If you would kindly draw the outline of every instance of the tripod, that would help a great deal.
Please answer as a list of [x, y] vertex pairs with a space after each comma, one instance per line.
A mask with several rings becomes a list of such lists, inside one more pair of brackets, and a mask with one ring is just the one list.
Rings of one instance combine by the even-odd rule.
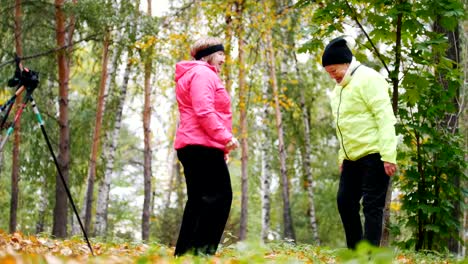
[[21, 66], [19, 57], [17, 55], [15, 59], [16, 63], [16, 68], [15, 75], [9, 82], [9, 86], [16, 86], [17, 89], [14, 95], [2, 106], [0, 106], [0, 114], [2, 114], [5, 109], [8, 109], [2, 120], [0, 127], [3, 127], [14, 103], [17, 97], [26, 90], [26, 93], [12, 123], [9, 127], [4, 138], [0, 144], [0, 152], [2, 151], [10, 135], [13, 133], [15, 125], [21, 117], [23, 111], [29, 102], [31, 102], [32, 107], [41, 128], [42, 133], [46, 141], [49, 150], [52, 156], [60, 178], [78, 221], [91, 254], [94, 256], [93, 250], [77, 210], [69, 189], [62, 173], [44, 126], [44, 123], [38, 108], [32, 96], [33, 92], [39, 83], [38, 73], [37, 73]]

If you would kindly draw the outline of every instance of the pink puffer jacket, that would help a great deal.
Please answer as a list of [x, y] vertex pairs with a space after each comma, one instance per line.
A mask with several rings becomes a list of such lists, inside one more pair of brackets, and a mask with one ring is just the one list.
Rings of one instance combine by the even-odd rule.
[[230, 98], [218, 75], [215, 67], [203, 61], [182, 61], [176, 64], [175, 80], [176, 82], [176, 95], [180, 117], [180, 122], [177, 130], [174, 148], [179, 149], [189, 145], [199, 145], [221, 149], [226, 152], [225, 146], [232, 138], [232, 116]]

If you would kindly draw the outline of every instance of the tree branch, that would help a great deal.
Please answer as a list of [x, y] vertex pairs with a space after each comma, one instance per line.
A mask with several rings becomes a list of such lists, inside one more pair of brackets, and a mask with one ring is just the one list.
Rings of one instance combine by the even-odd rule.
[[[84, 41], [95, 40], [95, 37], [99, 36], [101, 34], [94, 34], [87, 37], [71, 43], [71, 44], [60, 47], [59, 47], [32, 55], [28, 56], [21, 57], [20, 59], [23, 61], [48, 55], [54, 53], [55, 53], [73, 46]], [[7, 61], [0, 64], [0, 68], [11, 63], [15, 63], [14, 59]]]
[[386, 70], [389, 76], [390, 76], [391, 73], [377, 48], [376, 47], [367, 33], [359, 21], [357, 17], [357, 15], [355, 11], [351, 6], [347, 0], [344, 0], [348, 7], [351, 11], [352, 15], [352, 17], [358, 25], [372, 46], [375, 52], [379, 59], [382, 63]]

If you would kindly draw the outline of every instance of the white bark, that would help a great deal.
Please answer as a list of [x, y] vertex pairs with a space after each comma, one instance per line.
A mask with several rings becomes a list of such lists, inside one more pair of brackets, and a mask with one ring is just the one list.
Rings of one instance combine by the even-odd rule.
[[[271, 162], [269, 150], [269, 144], [268, 140], [269, 128], [267, 124], [263, 124], [261, 130], [262, 134], [261, 145], [262, 143], [261, 154], [261, 202], [262, 206], [261, 219], [262, 226], [261, 231], [261, 237], [264, 242], [268, 241], [268, 236], [270, 229], [270, 203], [271, 167]], [[263, 91], [262, 89], [264, 103], [269, 101], [268, 90], [268, 81], [269, 77], [266, 71], [263, 77]], [[262, 116], [264, 117], [261, 119], [265, 121], [270, 119], [269, 104], [265, 103], [263, 109]]]
[[36, 234], [38, 234], [44, 232], [45, 218], [45, 213], [48, 208], [48, 202], [47, 191], [48, 193], [47, 187], [46, 178], [45, 176], [41, 176], [41, 181], [40, 181], [42, 185], [41, 195], [39, 197], [38, 218], [37, 222], [36, 223]]
[[[95, 236], [105, 236], [106, 234], [110, 187], [112, 180], [112, 175], [114, 171], [114, 161], [122, 120], [122, 116], [123, 108], [126, 97], [127, 91], [131, 70], [131, 64], [127, 63], [124, 73], [123, 82], [120, 87], [120, 96], [119, 96], [115, 119], [114, 129], [107, 131], [106, 136], [108, 142], [103, 150], [103, 154], [106, 165], [105, 172], [99, 185], [96, 209], [95, 226]], [[113, 62], [117, 62], [117, 58], [113, 58]]]

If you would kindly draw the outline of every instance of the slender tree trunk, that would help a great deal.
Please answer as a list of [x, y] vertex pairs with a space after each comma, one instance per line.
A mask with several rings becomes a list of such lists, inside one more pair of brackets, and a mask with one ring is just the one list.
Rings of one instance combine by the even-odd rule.
[[[318, 228], [317, 224], [314, 197], [314, 192], [313, 188], [314, 182], [312, 170], [310, 157], [312, 156], [312, 147], [310, 137], [310, 118], [306, 101], [305, 89], [303, 87], [299, 87], [300, 91], [300, 101], [302, 112], [302, 116], [304, 128], [304, 139], [305, 143], [304, 148], [304, 152], [303, 167], [306, 178], [306, 188], [308, 196], [309, 206], [309, 220], [311, 227], [312, 235], [315, 242], [320, 246], [320, 239], [318, 233]], [[293, 54], [295, 63], [296, 72], [296, 76], [299, 83], [304, 83], [301, 79], [297, 59], [295, 51]]]
[[[109, 200], [110, 184], [111, 184], [114, 167], [114, 161], [121, 124], [122, 118], [123, 106], [125, 101], [132, 63], [128, 62], [127, 63], [124, 73], [123, 82], [120, 86], [120, 92], [115, 115], [114, 128], [106, 133], [106, 138], [108, 139], [108, 143], [103, 150], [103, 154], [106, 165], [105, 172], [102, 179], [99, 184], [94, 231], [96, 236], [105, 236], [107, 227], [107, 223]], [[117, 68], [118, 52], [116, 47], [113, 60], [114, 69], [112, 73], [113, 77], [111, 79], [115, 79], [115, 71]]]
[[[420, 136], [418, 132], [416, 132], [415, 135], [416, 140], [417, 170], [420, 177], [417, 188], [418, 196], [422, 198], [426, 188], [426, 183], [425, 172], [423, 166], [421, 148], [421, 140]], [[418, 215], [417, 219], [418, 225], [418, 233], [417, 231], [418, 237], [416, 238], [415, 249], [418, 251], [424, 248], [425, 232], [424, 228], [426, 224], [422, 213], [422, 209], [418, 209]]]
[[245, 240], [247, 236], [248, 202], [248, 135], [247, 112], [247, 90], [245, 78], [245, 56], [244, 51], [245, 47], [243, 25], [243, 14], [244, 4], [242, 0], [236, 2], [237, 24], [238, 52], [238, 62], [241, 67], [239, 67], [239, 99], [240, 121], [240, 133], [241, 161], [241, 187], [242, 191], [241, 202], [240, 230], [239, 239], [241, 240]]
[[[295, 236], [293, 227], [289, 197], [289, 181], [287, 173], [286, 160], [287, 159], [284, 145], [282, 117], [279, 99], [279, 91], [276, 76], [275, 62], [276, 60], [272, 43], [271, 28], [266, 33], [266, 47], [267, 59], [269, 66], [270, 79], [275, 105], [275, 109], [276, 123], [278, 135], [278, 144], [279, 152], [282, 190], [283, 206], [284, 235], [285, 240], [295, 241]], [[266, 14], [268, 14], [268, 4], [264, 1], [264, 9]]]
[[41, 194], [39, 198], [38, 219], [36, 223], [36, 234], [38, 234], [44, 232], [45, 220], [46, 211], [48, 206], [48, 197], [47, 193], [48, 189], [46, 177], [45, 176], [41, 176], [41, 181], [42, 187]]
[[[401, 44], [402, 25], [403, 13], [400, 12], [397, 17], [396, 29], [395, 58], [395, 66], [393, 71], [390, 77], [392, 81], [393, 88], [392, 97], [392, 105], [393, 111], [396, 116], [398, 115], [398, 101], [399, 95], [398, 91], [399, 85], [399, 79], [401, 59], [401, 50], [402, 42]], [[383, 215], [383, 227], [381, 241], [381, 245], [387, 247], [390, 243], [390, 207], [392, 195], [393, 186], [393, 178], [390, 178], [386, 195], [385, 205]], [[407, 0], [398, 0], [397, 4], [399, 5], [403, 4]]]
[[[468, 31], [465, 26], [464, 32], [462, 36], [462, 40], [463, 48], [461, 49], [462, 55], [460, 67], [464, 66], [463, 67], [464, 84], [468, 82]], [[466, 257], [466, 245], [468, 245], [468, 207], [464, 206], [463, 213], [463, 218], [462, 231], [463, 235], [461, 237], [463, 243], [460, 243], [461, 248], [460, 250], [460, 254], [462, 257]], [[461, 127], [465, 132], [468, 128], [468, 115], [465, 114], [461, 116]], [[468, 152], [468, 133], [464, 132], [464, 149], [466, 154]], [[468, 204], [468, 196], [465, 195], [464, 202], [465, 205]], [[468, 176], [468, 168], [466, 166], [463, 173]], [[465, 164], [468, 164], [468, 155], [465, 154]], [[465, 180], [463, 186], [466, 190], [468, 182]], [[465, 90], [464, 94], [466, 95], [466, 85], [464, 90]], [[463, 108], [467, 106], [464, 104]]]
[[175, 165], [177, 161], [177, 153], [175, 150], [171, 150], [169, 156], [169, 160], [168, 160], [170, 165], [169, 170], [169, 177], [170, 175], [169, 183], [169, 187], [166, 194], [167, 195], [164, 204], [164, 208], [166, 209], [170, 207], [172, 194], [177, 180], [177, 176], [176, 172], [177, 168]]
[[[169, 183], [162, 209], [162, 227], [168, 227], [172, 225], [170, 225], [172, 216], [169, 214], [171, 211], [171, 201], [172, 195], [177, 187], [177, 169], [176, 165], [177, 161], [177, 152], [172, 149], [168, 154], [169, 172]], [[166, 229], [170, 232], [164, 232], [159, 237], [161, 241], [168, 241], [172, 246], [173, 242], [173, 236], [169, 229]], [[153, 212], [155, 211], [154, 204], [154, 199], [155, 195], [153, 193], [153, 201], [152, 208]]]
[[94, 186], [96, 175], [96, 166], [98, 151], [100, 144], [100, 137], [102, 124], [103, 114], [105, 110], [105, 106], [106, 84], [108, 76], [107, 72], [108, 72], [109, 44], [110, 46], [110, 33], [111, 32], [107, 31], [104, 37], [100, 84], [99, 83], [99, 88], [97, 104], [95, 124], [93, 135], [93, 139], [88, 169], [87, 186], [87, 190], [84, 203], [83, 211], [85, 212], [84, 217], [84, 223], [86, 232], [90, 231], [91, 222], [92, 206], [94, 190]]
[[[261, 237], [264, 242], [268, 241], [268, 237], [270, 229], [270, 214], [271, 208], [270, 204], [271, 196], [271, 191], [270, 191], [272, 172], [271, 168], [270, 147], [269, 140], [270, 136], [268, 124], [262, 124], [261, 129], [262, 134], [261, 149], [261, 196], [262, 212], [261, 216], [262, 220]], [[268, 102], [270, 99], [268, 93], [268, 84], [269, 76], [265, 70], [263, 77], [263, 83], [262, 90], [264, 105], [262, 113], [264, 122], [270, 119], [269, 106]]]
[[[149, 241], [150, 223], [150, 217], [151, 213], [150, 211], [152, 188], [152, 171], [151, 162], [152, 158], [151, 139], [151, 87], [152, 57], [153, 46], [149, 46], [150, 52], [146, 55], [144, 69], [144, 88], [145, 92], [144, 99], [143, 120], [144, 138], [144, 199], [142, 217], [142, 240]], [[148, 16], [151, 16], [151, 0], [148, 0]]]
[[[127, 61], [123, 76], [123, 82], [120, 86], [120, 91], [115, 114], [113, 129], [109, 129], [106, 134], [107, 143], [103, 151], [103, 155], [106, 162], [105, 172], [99, 185], [96, 209], [95, 227], [94, 231], [96, 236], [105, 237], [107, 233], [110, 186], [112, 181], [112, 177], [114, 170], [115, 155], [122, 122], [123, 107], [125, 102], [130, 76], [132, 69], [132, 62], [127, 58]], [[113, 67], [109, 70], [112, 77], [108, 80], [115, 80], [118, 64], [118, 60], [121, 53], [120, 50], [119, 44], [123, 36], [123, 32], [119, 32], [117, 38], [115, 51], [113, 55], [112, 63]], [[129, 30], [130, 39], [134, 39], [138, 23], [135, 22], [138, 14], [133, 14], [133, 19], [129, 26], [131, 27]], [[132, 58], [133, 54], [133, 50], [130, 46], [127, 50], [128, 58]], [[139, 6], [139, 1], [137, 1], [136, 6]]]
[[[58, 159], [59, 167], [66, 183], [68, 182], [70, 157], [70, 152], [69, 148], [70, 140], [70, 134], [68, 120], [68, 102], [69, 74], [68, 61], [65, 50], [57, 53], [58, 55], [57, 62], [58, 60], [59, 102], [59, 115], [60, 135], [59, 152]], [[64, 238], [67, 234], [67, 210], [68, 202], [66, 192], [58, 173], [56, 179], [56, 201], [54, 209], [53, 235], [59, 238]], [[65, 14], [63, 8], [64, 0], [55, 0], [56, 14], [56, 32], [57, 46], [62, 47], [66, 45], [66, 37]]]
[[[15, 124], [13, 149], [12, 158], [11, 190], [10, 212], [9, 231], [10, 233], [14, 233], [16, 231], [17, 221], [17, 213], [19, 190], [19, 184], [20, 152], [20, 120], [19, 118], [16, 124]], [[15, 26], [15, 46], [16, 52], [20, 58], [23, 56], [22, 47], [22, 42], [21, 33], [22, 29], [21, 22], [21, 0], [15, 0], [15, 20], [14, 18]], [[21, 103], [21, 99], [22, 98], [18, 97], [15, 103], [15, 108], [19, 109]]]

